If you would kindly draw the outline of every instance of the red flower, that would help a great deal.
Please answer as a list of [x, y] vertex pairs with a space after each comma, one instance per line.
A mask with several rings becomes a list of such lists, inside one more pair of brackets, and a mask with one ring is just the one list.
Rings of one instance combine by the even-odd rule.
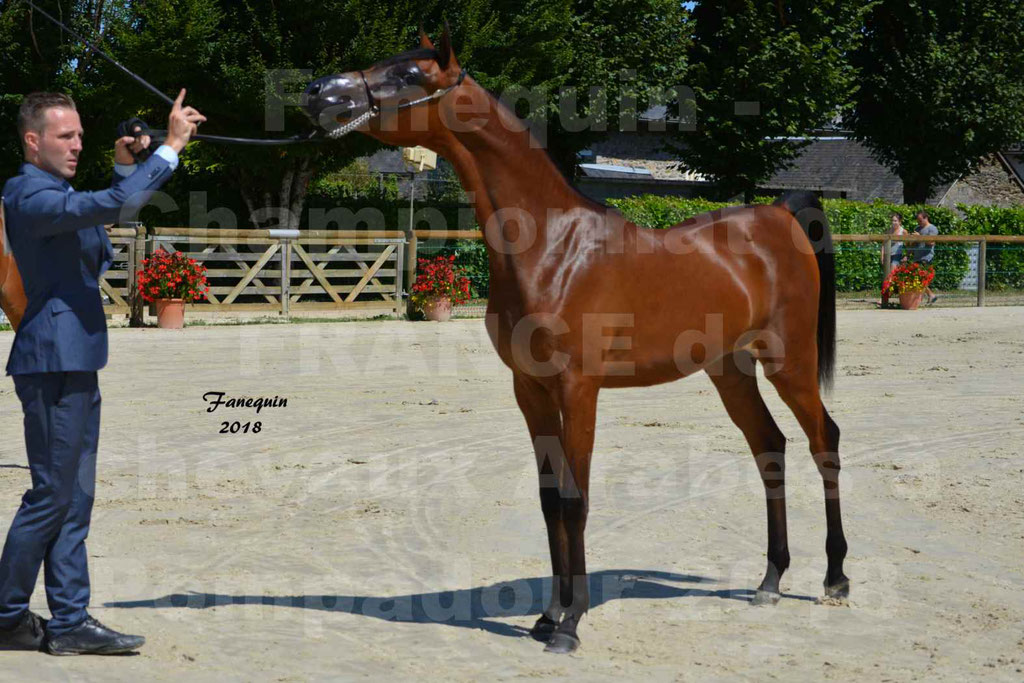
[[446, 297], [451, 299], [454, 304], [461, 304], [470, 299], [470, 283], [468, 278], [463, 275], [464, 269], [454, 266], [455, 256], [439, 256], [432, 259], [418, 258], [418, 274], [411, 288], [413, 302], [420, 307], [428, 299], [436, 297]]
[[136, 273], [137, 288], [145, 301], [152, 301], [158, 298], [182, 298], [188, 300], [197, 299], [197, 286], [206, 286], [206, 268], [194, 259], [187, 258], [179, 252], [171, 254], [161, 248], [157, 250], [148, 258], [142, 261], [143, 268]]

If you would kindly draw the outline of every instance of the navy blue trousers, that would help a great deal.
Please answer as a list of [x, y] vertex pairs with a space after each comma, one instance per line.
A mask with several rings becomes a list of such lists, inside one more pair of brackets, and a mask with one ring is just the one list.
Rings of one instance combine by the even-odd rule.
[[0, 562], [0, 627], [11, 627], [17, 624], [26, 610], [42, 564], [48, 604], [52, 615], [46, 630], [53, 637], [69, 631], [86, 619], [90, 590], [85, 541], [88, 534], [93, 503], [101, 401], [96, 372], [65, 372], [18, 375], [12, 376], [24, 413], [24, 431], [32, 482], [10, 527]]

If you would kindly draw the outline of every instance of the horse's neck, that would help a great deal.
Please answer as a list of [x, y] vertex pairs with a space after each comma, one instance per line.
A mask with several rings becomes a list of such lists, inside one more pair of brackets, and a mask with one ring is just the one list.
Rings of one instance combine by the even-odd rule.
[[465, 85], [476, 90], [472, 94], [474, 103], [487, 102], [486, 112], [476, 109], [471, 117], [480, 122], [469, 130], [447, 131], [440, 151], [452, 164], [475, 209], [478, 223], [485, 232], [493, 282], [501, 283], [533, 278], [552, 240], [564, 239], [565, 235], [552, 235], [549, 230], [549, 218], [553, 215], [584, 211], [594, 214], [590, 224], [603, 223], [603, 207], [583, 198], [573, 190], [546, 153], [512, 113], [502, 104], [468, 78]]

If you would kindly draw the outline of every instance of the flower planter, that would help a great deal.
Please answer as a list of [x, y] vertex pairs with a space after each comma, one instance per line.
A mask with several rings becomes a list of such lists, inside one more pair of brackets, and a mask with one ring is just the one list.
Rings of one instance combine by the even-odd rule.
[[883, 301], [888, 293], [894, 291], [899, 293], [901, 308], [905, 310], [916, 310], [919, 306], [925, 290], [933, 280], [935, 276], [934, 266], [913, 262], [905, 262], [895, 267], [886, 278], [883, 284]]
[[453, 306], [466, 302], [470, 296], [470, 281], [464, 274], [464, 268], [454, 266], [455, 255], [443, 255], [428, 259], [417, 259], [417, 274], [411, 289], [411, 304], [421, 311], [427, 320], [443, 322], [451, 318]]
[[162, 329], [183, 329], [184, 307], [184, 299], [157, 299], [155, 303], [157, 313], [158, 327]]
[[450, 298], [446, 297], [433, 297], [423, 302], [421, 308], [426, 319], [431, 321], [444, 322], [450, 320], [452, 313], [452, 303]]
[[925, 292], [909, 292], [900, 294], [900, 305], [903, 310], [916, 310], [919, 306]]
[[180, 252], [170, 253], [162, 248], [157, 248], [149, 257], [142, 260], [142, 267], [136, 273], [137, 294], [155, 307], [158, 320], [158, 327], [165, 329], [179, 329], [183, 328], [184, 303], [200, 300], [209, 290], [206, 275], [206, 268], [195, 259], [191, 258]]

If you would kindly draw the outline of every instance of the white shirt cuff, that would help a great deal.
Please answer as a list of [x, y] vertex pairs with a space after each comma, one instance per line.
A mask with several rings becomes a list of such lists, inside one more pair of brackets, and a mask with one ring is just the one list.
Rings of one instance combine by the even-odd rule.
[[172, 171], [176, 169], [179, 162], [179, 158], [177, 153], [174, 149], [167, 145], [161, 145], [154, 153], [167, 161], [170, 165]]
[[115, 173], [124, 177], [128, 177], [134, 172], [136, 168], [136, 164], [127, 164], [115, 163], [114, 168]]

